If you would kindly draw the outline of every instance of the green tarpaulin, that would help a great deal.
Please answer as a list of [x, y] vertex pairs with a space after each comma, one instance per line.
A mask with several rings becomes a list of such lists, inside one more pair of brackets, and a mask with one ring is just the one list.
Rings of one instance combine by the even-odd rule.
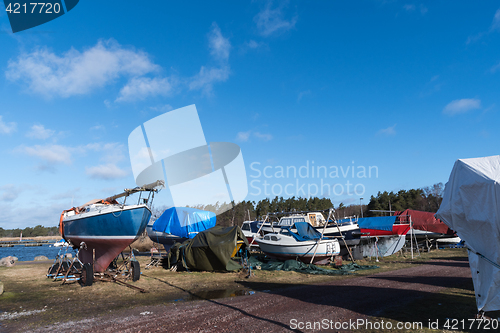
[[249, 245], [247, 240], [238, 226], [232, 227], [226, 227], [216, 226], [197, 234], [193, 239], [188, 240], [181, 244], [177, 243], [171, 248], [168, 257], [168, 266], [169, 268], [175, 265], [179, 268], [191, 270], [210, 271], [217, 271], [236, 270], [242, 267], [230, 259], [235, 249], [238, 241], [243, 241], [245, 249]]
[[333, 275], [344, 275], [351, 274], [359, 270], [380, 268], [377, 266], [360, 265], [353, 263], [345, 264], [338, 268], [330, 269], [323, 268], [312, 264], [306, 264], [296, 260], [276, 261], [272, 260], [264, 262], [252, 256], [249, 259], [249, 263], [252, 269], [259, 269], [271, 271], [293, 271], [310, 274]]

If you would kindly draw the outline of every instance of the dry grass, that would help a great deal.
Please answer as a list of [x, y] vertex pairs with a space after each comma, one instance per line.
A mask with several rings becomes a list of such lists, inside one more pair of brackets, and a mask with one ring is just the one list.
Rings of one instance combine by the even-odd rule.
[[[131, 284], [149, 291], [145, 294], [133, 289], [113, 283], [97, 281], [91, 287], [82, 287], [77, 283], [63, 285], [45, 276], [50, 265], [30, 263], [15, 266], [11, 268], [0, 267], [0, 279], [4, 284], [4, 293], [0, 298], [0, 311], [11, 313], [17, 311], [46, 310], [36, 315], [36, 321], [28, 316], [16, 320], [37, 327], [53, 323], [99, 316], [109, 312], [141, 305], [142, 306], [172, 303], [179, 301], [196, 299], [197, 293], [209, 291], [225, 291], [232, 292], [245, 289], [243, 281], [249, 281], [242, 273], [186, 272], [172, 272], [161, 267], [145, 270], [149, 257], [138, 257], [143, 273], [140, 280]], [[332, 280], [349, 278], [351, 276], [331, 276], [311, 275], [294, 272], [272, 271], [254, 271], [255, 276], [250, 280], [264, 287], [269, 283], [269, 288], [282, 288], [299, 284], [314, 284]], [[379, 272], [399, 269], [410, 266], [417, 262], [442, 257], [466, 257], [464, 250], [440, 250], [425, 254], [412, 261], [402, 257], [386, 258], [378, 263], [364, 260], [359, 264], [375, 264], [381, 267], [374, 270], [360, 271], [353, 276], [373, 274]], [[463, 288], [453, 291], [473, 296], [468, 285]], [[422, 307], [422, 317], [431, 318], [425, 312], [426, 308]], [[407, 315], [411, 317], [413, 312], [409, 310]], [[401, 319], [406, 318], [403, 312]], [[450, 302], [454, 301], [452, 296]]]

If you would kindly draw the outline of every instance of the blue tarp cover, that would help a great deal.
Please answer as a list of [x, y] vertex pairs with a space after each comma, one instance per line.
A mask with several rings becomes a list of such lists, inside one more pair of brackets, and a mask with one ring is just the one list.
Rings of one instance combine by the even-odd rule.
[[292, 227], [288, 226], [282, 228], [290, 229], [294, 227], [297, 231], [297, 233], [290, 231], [291, 235], [297, 240], [299, 241], [316, 240], [321, 238], [321, 233], [319, 232], [307, 222], [296, 222]]
[[374, 229], [379, 230], [392, 231], [393, 225], [396, 219], [396, 216], [386, 216], [382, 217], [377, 217], [359, 218], [358, 220], [358, 224], [361, 229]]
[[213, 212], [201, 210], [193, 208], [181, 207], [173, 207], [166, 210], [154, 223], [152, 228], [154, 231], [163, 232], [177, 236], [187, 238], [194, 238], [198, 232], [214, 227], [216, 223], [216, 216]]

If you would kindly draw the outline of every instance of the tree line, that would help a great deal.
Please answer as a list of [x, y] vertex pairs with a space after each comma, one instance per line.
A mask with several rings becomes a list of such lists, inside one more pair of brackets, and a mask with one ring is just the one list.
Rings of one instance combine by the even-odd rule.
[[230, 226], [237, 225], [241, 226], [243, 221], [260, 219], [264, 219], [265, 215], [269, 213], [300, 211], [318, 211], [333, 208], [333, 204], [329, 198], [323, 198], [313, 197], [308, 199], [300, 197], [292, 197], [286, 199], [282, 197], [276, 197], [273, 199], [266, 198], [257, 202], [253, 201], [243, 201], [235, 205], [220, 204], [203, 206], [201, 205], [194, 207], [195, 208], [211, 211], [217, 213], [224, 210], [225, 211], [217, 215], [217, 225], [226, 226]]
[[408, 209], [431, 212], [437, 212], [443, 199], [444, 187], [443, 183], [438, 183], [431, 186], [418, 189], [405, 190], [401, 190], [396, 193], [384, 191], [385, 192], [378, 192], [377, 196], [372, 196], [368, 205], [366, 215], [369, 216], [381, 216], [386, 215], [389, 213], [381, 212], [376, 212], [381, 210], [392, 211], [401, 211]]
[[0, 237], [19, 237], [21, 233], [23, 237], [50, 236], [54, 236], [59, 235], [59, 231], [57, 226], [51, 227], [45, 227], [41, 225], [38, 225], [34, 227], [27, 227], [23, 229], [18, 228], [14, 229], [4, 229], [0, 227]]
[[[265, 215], [269, 213], [299, 211], [318, 211], [336, 208], [336, 218], [340, 219], [351, 216], [362, 216], [367, 217], [388, 215], [390, 211], [401, 211], [409, 209], [432, 212], [437, 212], [441, 203], [444, 190], [444, 183], [438, 183], [431, 186], [418, 189], [402, 190], [395, 192], [380, 192], [375, 196], [371, 196], [368, 205], [355, 204], [347, 206], [342, 203], [335, 207], [329, 198], [310, 197], [312, 198], [293, 197], [289, 198], [277, 197], [271, 200], [267, 198], [257, 201], [243, 201], [236, 205], [225, 203], [205, 206], [201, 205], [193, 207], [200, 209], [211, 211], [217, 214], [217, 225], [226, 226], [241, 225], [243, 221], [250, 220], [263, 219]], [[0, 226], [0, 237], [18, 237], [22, 231], [23, 237], [46, 236], [59, 235], [58, 227], [44, 227], [39, 225], [33, 228], [29, 227], [22, 229], [3, 230]], [[164, 211], [166, 207], [153, 208], [152, 220], [158, 218]]]

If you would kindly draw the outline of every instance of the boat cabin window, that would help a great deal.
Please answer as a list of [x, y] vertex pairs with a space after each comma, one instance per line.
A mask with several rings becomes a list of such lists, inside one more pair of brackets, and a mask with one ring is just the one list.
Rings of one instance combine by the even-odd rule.
[[271, 236], [271, 240], [274, 241], [278, 241], [278, 238], [275, 236]]
[[293, 223], [292, 224], [292, 219], [288, 218], [282, 218], [280, 221], [280, 225], [292, 225]]
[[303, 218], [293, 218], [293, 223], [300, 222], [305, 222], [305, 219]]
[[266, 240], [270, 240], [270, 236], [265, 236], [264, 239]]
[[250, 231], [250, 225], [248, 224], [243, 224], [241, 228], [243, 230]]

